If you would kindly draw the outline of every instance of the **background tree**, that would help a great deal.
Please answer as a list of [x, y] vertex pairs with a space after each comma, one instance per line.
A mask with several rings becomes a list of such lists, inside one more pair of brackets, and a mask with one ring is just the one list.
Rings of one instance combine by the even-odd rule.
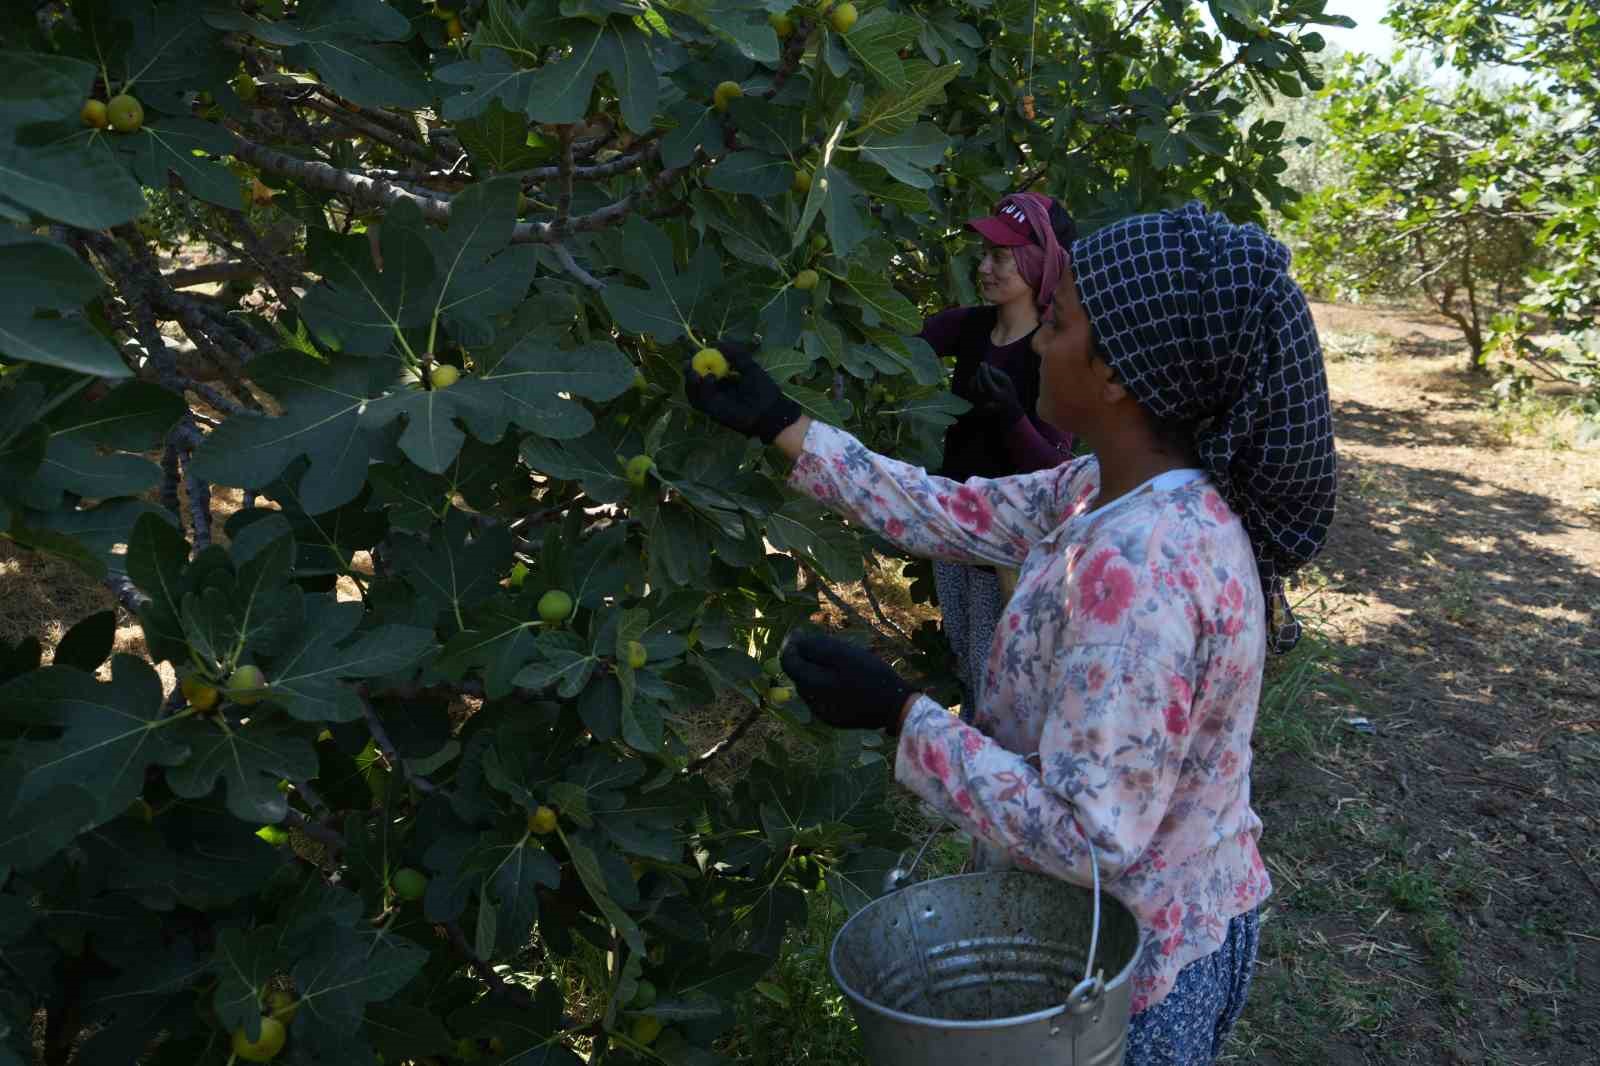
[[[1455, 285], [1453, 315], [1462, 326], [1478, 364], [1492, 348], [1512, 358], [1506, 383], [1526, 382], [1530, 370], [1584, 387], [1583, 406], [1593, 423], [1600, 413], [1600, 167], [1600, 82], [1592, 59], [1600, 45], [1600, 11], [1583, 0], [1496, 0], [1471, 6], [1437, 0], [1395, 0], [1388, 17], [1402, 46], [1429, 58], [1471, 87], [1451, 89], [1383, 65], [1350, 70], [1327, 98], [1339, 129], [1328, 149], [1360, 176], [1348, 193], [1329, 185], [1302, 214], [1302, 232], [1325, 279], [1384, 279], [1392, 291], [1445, 262], [1453, 264], [1434, 276], [1433, 297], [1446, 295], [1439, 285], [1449, 273], [1481, 279], [1513, 300], [1499, 301], [1499, 315], [1472, 314], [1464, 279]], [[1413, 242], [1411, 258], [1380, 261], [1377, 237], [1358, 223], [1386, 221], [1393, 232], [1454, 233], [1447, 247]], [[1319, 233], [1320, 215], [1336, 221], [1350, 252], [1341, 252]], [[1373, 193], [1388, 202], [1395, 217], [1380, 221], [1367, 201]]]
[[1542, 258], [1534, 240], [1541, 220], [1519, 194], [1530, 176], [1525, 167], [1523, 140], [1554, 124], [1550, 98], [1540, 91], [1458, 85], [1445, 89], [1379, 60], [1347, 58], [1324, 91], [1323, 135], [1311, 151], [1328, 160], [1338, 176], [1292, 206], [1290, 231], [1301, 251], [1296, 263], [1304, 283], [1337, 299], [1420, 297], [1462, 329], [1472, 368], [1485, 368], [1493, 318], [1525, 293], [1524, 278]]
[[[910, 4], [791, 6], [784, 0], [495, 0], [428, 7], [410, 0], [263, 0], [207, 4], [84, 2], [6, 5], [0, 189], [0, 531], [23, 549], [59, 554], [105, 580], [141, 627], [148, 655], [112, 654], [113, 611], [75, 624], [45, 666], [37, 638], [0, 651], [0, 1062], [171, 1062], [580, 1061], [706, 1062], [818, 891], [848, 909], [872, 896], [895, 853], [878, 738], [818, 730], [775, 673], [776, 645], [840, 581], [861, 578], [867, 545], [857, 532], [786, 495], [767, 456], [695, 417], [681, 399], [681, 364], [723, 337], [758, 338], [761, 359], [811, 414], [859, 431], [873, 446], [926, 462], [959, 404], [917, 330], [923, 308], [970, 297], [960, 221], [1020, 184], [1061, 194], [1089, 221], [1202, 195], [1243, 218], [1282, 198], [1282, 128], [1231, 121], [1261, 92], [1303, 92], [1322, 2], [1218, 1], [1213, 34], [1184, 2], [1057, 4]], [[758, 718], [785, 732], [732, 781], [706, 774]], [[691, 743], [687, 713], [717, 701], [746, 708], [719, 744]], [[161, 250], [204, 248], [207, 261], [171, 269]], [[219, 521], [217, 486], [243, 503]]]

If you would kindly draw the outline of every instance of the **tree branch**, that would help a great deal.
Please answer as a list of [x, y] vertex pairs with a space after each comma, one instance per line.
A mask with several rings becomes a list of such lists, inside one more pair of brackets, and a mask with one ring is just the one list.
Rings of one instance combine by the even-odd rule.
[[[653, 131], [635, 142], [636, 147], [640, 142], [645, 142], [644, 147], [603, 163], [573, 166], [572, 173], [576, 180], [600, 180], [618, 175], [652, 160], [659, 155], [658, 131]], [[521, 171], [518, 175], [522, 180], [525, 189], [538, 182], [559, 176], [561, 172], [560, 165], [549, 165]], [[580, 154], [575, 150], [574, 157]]]
[[132, 582], [125, 574], [113, 574], [104, 579], [103, 583], [112, 593], [120, 605], [135, 615], [150, 600]]
[[762, 93], [762, 97], [769, 100], [776, 96], [788, 79], [799, 66], [804, 56], [811, 31], [817, 24], [817, 20], [808, 16], [795, 20], [793, 31], [785, 43], [780, 59], [780, 66], [774, 74], [772, 84], [769, 89]]
[[[112, 230], [128, 253], [124, 263], [130, 279], [138, 284], [148, 307], [140, 309], [161, 312], [177, 320], [200, 354], [250, 406], [260, 409], [242, 382], [242, 359], [236, 358], [217, 343], [214, 333], [220, 334], [238, 345], [244, 358], [253, 357], [257, 349], [248, 337], [241, 341], [231, 323], [218, 319], [193, 296], [179, 295], [166, 284], [155, 255], [141, 233], [133, 225], [123, 225]], [[207, 390], [206, 401], [226, 413], [235, 413], [243, 409], [240, 404], [192, 380], [188, 385], [198, 393], [203, 388]]]
[[238, 137], [233, 148], [233, 154], [260, 169], [294, 179], [308, 188], [337, 193], [353, 201], [390, 208], [401, 202], [411, 202], [431, 221], [448, 222], [450, 211], [448, 200], [409, 192], [393, 182], [381, 181], [348, 171], [341, 170], [320, 161], [300, 159]]
[[299, 302], [295, 287], [298, 276], [289, 270], [272, 243], [256, 231], [242, 211], [229, 210], [222, 213], [229, 228], [238, 237], [244, 253], [261, 268], [280, 304], [287, 308], [295, 308]]
[[688, 774], [700, 772], [715, 759], [728, 750], [742, 738], [762, 715], [763, 707], [759, 703], [742, 717], [722, 740], [713, 745], [685, 766], [683, 773]]
[[260, 267], [242, 260], [221, 260], [186, 268], [181, 268], [162, 275], [165, 284], [175, 290], [200, 285], [249, 279], [261, 275]]
[[183, 463], [184, 484], [188, 497], [190, 516], [193, 532], [192, 542], [197, 553], [204, 550], [211, 545], [211, 517], [210, 513], [211, 495], [209, 485], [195, 475], [192, 469], [192, 451], [189, 460]]
[[597, 292], [606, 289], [605, 283], [596, 278], [576, 262], [566, 245], [558, 242], [551, 246], [553, 252], [563, 269], [585, 287]]
[[163, 507], [181, 520], [181, 508], [178, 490], [182, 475], [178, 446], [170, 436], [164, 446], [161, 467], [163, 476], [158, 497]]
[[865, 567], [861, 583], [865, 596], [879, 621], [903, 641], [909, 645], [913, 644], [911, 638], [886, 616], [872, 589], [869, 570]]
[[[565, 232], [585, 232], [601, 229], [621, 222], [643, 200], [663, 190], [694, 164], [685, 167], [665, 169], [659, 172], [644, 185], [611, 204], [579, 217], [572, 221]], [[551, 223], [523, 222], [515, 226], [511, 240], [515, 243], [551, 243], [557, 238], [552, 234]]]
[[[308, 188], [337, 193], [353, 201], [389, 208], [401, 202], [410, 202], [429, 220], [446, 224], [450, 217], [450, 202], [447, 198], [423, 195], [407, 190], [394, 183], [339, 169], [318, 161], [300, 159], [237, 137], [232, 153], [264, 171], [291, 178]], [[644, 185], [611, 204], [570, 220], [569, 224], [559, 229], [551, 222], [524, 222], [516, 224], [511, 237], [513, 243], [554, 243], [568, 233], [593, 231], [620, 223], [643, 200], [664, 189], [686, 171], [687, 167], [663, 169]]]
[[525, 1009], [534, 1009], [534, 996], [528, 990], [504, 977], [488, 962], [480, 957], [467, 939], [458, 922], [451, 921], [444, 925], [450, 943], [467, 961], [474, 974], [488, 986], [490, 995], [503, 999]]
[[292, 99], [283, 101], [287, 105], [307, 108], [327, 117], [337, 124], [421, 163], [434, 162], [436, 153], [432, 148], [397, 131], [366, 119], [346, 106], [332, 103], [312, 94], [302, 99]]
[[369, 730], [375, 742], [391, 768], [400, 771], [409, 783], [425, 794], [437, 791], [437, 786], [424, 777], [411, 771], [402, 757], [399, 756], [373, 706], [365, 686], [357, 686], [356, 689]]
[[561, 234], [569, 223], [574, 181], [573, 139], [574, 131], [572, 124], [565, 123], [558, 126], [559, 146], [559, 187], [555, 218], [552, 224], [552, 233]]
[[318, 821], [312, 819], [290, 806], [280, 824], [288, 828], [297, 830], [327, 847], [331, 853], [337, 854], [343, 852], [348, 846], [342, 834]]
[[895, 627], [890, 626], [894, 631], [893, 635], [884, 632], [875, 626], [855, 608], [840, 597], [816, 569], [808, 563], [796, 557], [797, 562], [802, 570], [806, 573], [826, 599], [846, 615], [852, 624], [873, 633], [880, 639], [901, 644], [901, 651], [907, 655], [916, 653], [915, 645]]
[[1117, 41], [1126, 36], [1160, 0], [1148, 0], [1143, 6], [1131, 14], [1126, 23], [1112, 32], [1109, 39], [1113, 41]]

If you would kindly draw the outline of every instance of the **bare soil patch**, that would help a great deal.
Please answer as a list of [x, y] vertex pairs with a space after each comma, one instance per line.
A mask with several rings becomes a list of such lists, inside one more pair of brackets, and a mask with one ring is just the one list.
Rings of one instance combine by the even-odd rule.
[[[1341, 463], [1340, 513], [1304, 596], [1319, 635], [1308, 653], [1320, 679], [1263, 725], [1254, 782], [1277, 892], [1269, 906], [1262, 962], [1234, 1060], [1264, 1063], [1568, 1063], [1600, 1061], [1600, 1017], [1591, 1006], [1600, 981], [1600, 634], [1599, 447], [1575, 448], [1560, 419], [1517, 423], [1486, 409], [1484, 382], [1465, 371], [1464, 351], [1446, 324], [1425, 314], [1325, 306], [1315, 308], [1327, 345]], [[1376, 734], [1359, 731], [1354, 718], [1367, 718]]]

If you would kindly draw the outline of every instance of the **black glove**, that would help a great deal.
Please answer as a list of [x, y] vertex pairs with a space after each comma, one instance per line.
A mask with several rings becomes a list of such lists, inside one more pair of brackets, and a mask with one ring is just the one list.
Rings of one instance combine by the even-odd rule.
[[1013, 381], [1004, 371], [985, 363], [979, 367], [974, 375], [972, 385], [972, 402], [977, 413], [986, 417], [1003, 418], [1010, 426], [1026, 414]]
[[855, 644], [825, 635], [808, 633], [791, 636], [781, 654], [781, 665], [813, 712], [826, 723], [839, 728], [884, 729], [891, 733], [898, 732], [901, 712], [913, 688], [875, 654]]
[[784, 395], [775, 381], [754, 359], [748, 345], [723, 340], [719, 347], [729, 363], [729, 373], [724, 378], [704, 377], [694, 371], [691, 361], [685, 364], [685, 391], [690, 404], [716, 421], [739, 433], [760, 438], [763, 443], [770, 444], [778, 434], [801, 417], [802, 411], [797, 403]]

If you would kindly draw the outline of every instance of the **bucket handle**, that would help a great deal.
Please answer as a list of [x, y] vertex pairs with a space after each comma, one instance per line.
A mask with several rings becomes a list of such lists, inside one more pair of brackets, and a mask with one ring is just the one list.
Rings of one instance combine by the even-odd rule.
[[[1091, 935], [1084, 976], [1069, 993], [1065, 1004], [1067, 1012], [1081, 1016], [1097, 1007], [1105, 991], [1103, 973], [1097, 972], [1095, 966], [1101, 923], [1101, 888], [1096, 849], [1088, 834], [1082, 833], [1084, 841], [1088, 848], [1092, 878], [1093, 900]], [[933, 841], [946, 827], [940, 826], [933, 830], [918, 849], [908, 866], [899, 863], [885, 875], [883, 890], [884, 894], [895, 892], [909, 884], [924, 854]]]

